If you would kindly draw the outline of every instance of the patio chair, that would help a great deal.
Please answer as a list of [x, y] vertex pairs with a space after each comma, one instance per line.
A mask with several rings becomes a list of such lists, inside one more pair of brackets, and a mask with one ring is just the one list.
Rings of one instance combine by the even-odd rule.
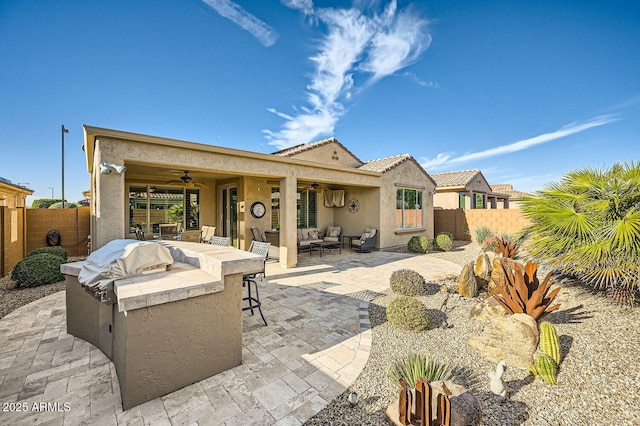
[[143, 230], [140, 228], [135, 228], [135, 231], [136, 239], [141, 241], [145, 241], [145, 236]]
[[[248, 296], [243, 298], [243, 302], [247, 301], [249, 306], [244, 306], [241, 310], [250, 310], [252, 315], [254, 315], [254, 309], [258, 309], [265, 326], [269, 325], [265, 319], [261, 309], [261, 304], [258, 287], [258, 280], [262, 281], [266, 277], [265, 268], [265, 262], [268, 257], [269, 249], [271, 244], [269, 243], [257, 241], [252, 241], [249, 251], [252, 253], [257, 254], [263, 257], [263, 266], [262, 271], [256, 273], [244, 275], [243, 278], [243, 287], [247, 287]], [[255, 295], [252, 295], [252, 283], [255, 291]]]
[[251, 226], [250, 228], [252, 235], [252, 241], [265, 242], [267, 241], [265, 236], [264, 234], [260, 232], [258, 228], [254, 226]]
[[366, 228], [362, 235], [358, 238], [354, 238], [351, 242], [353, 248], [355, 248], [357, 253], [370, 253], [372, 248], [376, 248], [375, 247], [377, 236], [377, 229]]
[[200, 238], [200, 242], [203, 243], [209, 243], [210, 238], [214, 236], [215, 234], [216, 227], [214, 226], [203, 225], [201, 228]]
[[208, 243], [212, 245], [223, 246], [227, 246], [227, 247], [231, 245], [231, 238], [227, 237], [211, 236], [209, 239]]

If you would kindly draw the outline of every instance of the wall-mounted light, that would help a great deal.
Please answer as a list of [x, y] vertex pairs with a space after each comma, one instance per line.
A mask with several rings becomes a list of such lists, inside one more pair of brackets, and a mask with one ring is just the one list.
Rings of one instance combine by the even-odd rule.
[[104, 162], [99, 165], [100, 169], [100, 173], [104, 175], [108, 175], [112, 173], [112, 170], [114, 170], [119, 174], [123, 174], [126, 170], [126, 166], [122, 165], [123, 166], [116, 165], [108, 162]]

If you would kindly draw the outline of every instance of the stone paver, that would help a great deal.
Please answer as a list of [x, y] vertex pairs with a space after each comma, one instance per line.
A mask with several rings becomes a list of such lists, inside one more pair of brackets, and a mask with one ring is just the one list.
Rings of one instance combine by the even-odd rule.
[[461, 271], [458, 265], [430, 257], [381, 252], [358, 254], [345, 250], [341, 255], [327, 253], [323, 256], [300, 256], [298, 268], [282, 270], [277, 262], [267, 263], [268, 283], [260, 289], [264, 313], [269, 325], [265, 327], [259, 316], [245, 312], [244, 321], [242, 365], [126, 411], [122, 410], [118, 380], [112, 363], [102, 352], [88, 343], [66, 334], [65, 298], [64, 291], [51, 295], [18, 309], [0, 320], [0, 425], [45, 424], [65, 425], [88, 424], [139, 425], [223, 425], [254, 424], [301, 425], [344, 391], [358, 376], [367, 362], [371, 343], [371, 331], [368, 316], [368, 301], [387, 288], [391, 271], [402, 268], [412, 268], [431, 280]]

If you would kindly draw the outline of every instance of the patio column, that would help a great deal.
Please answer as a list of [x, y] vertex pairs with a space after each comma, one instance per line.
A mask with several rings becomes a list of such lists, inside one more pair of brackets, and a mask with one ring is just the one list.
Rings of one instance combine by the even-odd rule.
[[280, 180], [280, 264], [282, 268], [291, 268], [296, 266], [297, 262], [297, 180], [295, 176], [289, 176]]

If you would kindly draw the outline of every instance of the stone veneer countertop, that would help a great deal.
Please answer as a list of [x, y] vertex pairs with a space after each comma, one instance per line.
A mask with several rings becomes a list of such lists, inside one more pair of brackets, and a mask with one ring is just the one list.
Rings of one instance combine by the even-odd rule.
[[[136, 274], [115, 280], [113, 286], [120, 312], [142, 308], [222, 291], [224, 287], [224, 279], [225, 275], [254, 273], [263, 270], [263, 260], [261, 256], [229, 247], [222, 247], [199, 243], [158, 241], [154, 243], [163, 245], [169, 249], [174, 260], [174, 264], [169, 266], [166, 271]], [[60, 267], [61, 272], [67, 275], [78, 276], [84, 261], [64, 264]]]

